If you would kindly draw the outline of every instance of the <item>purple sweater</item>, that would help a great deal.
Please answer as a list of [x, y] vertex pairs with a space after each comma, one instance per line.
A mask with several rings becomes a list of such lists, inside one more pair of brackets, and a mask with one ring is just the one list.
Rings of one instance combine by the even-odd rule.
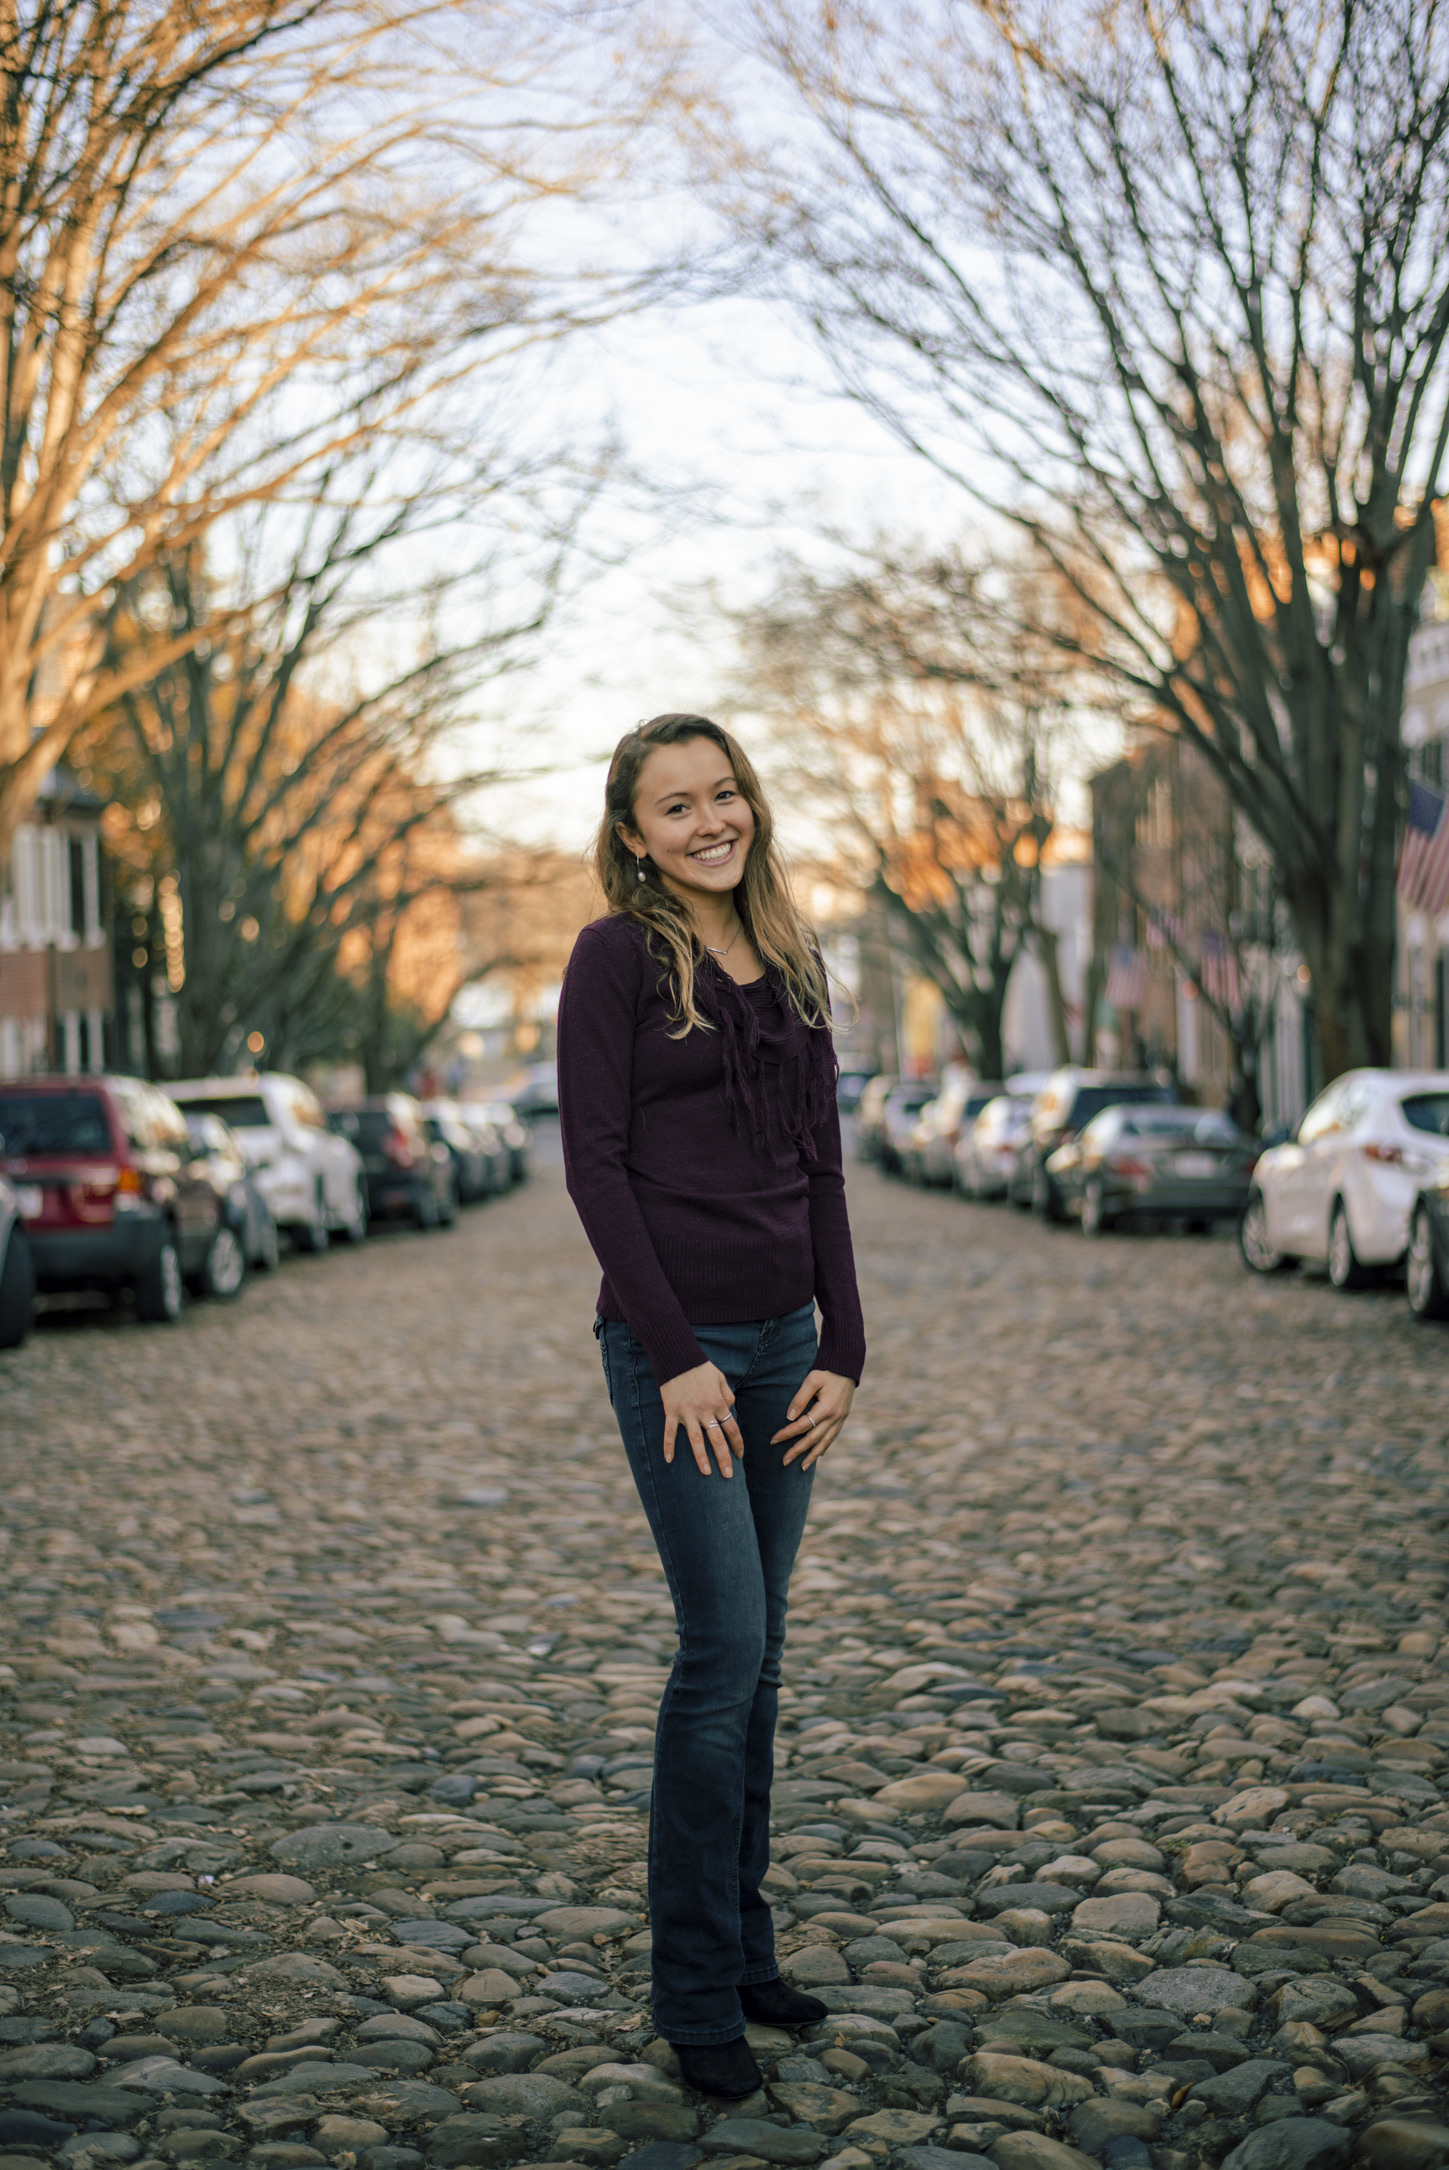
[[[595, 920], [578, 936], [565, 977], [558, 1017], [558, 1088], [567, 1185], [604, 1274], [597, 1310], [603, 1318], [626, 1321], [643, 1344], [659, 1384], [708, 1360], [691, 1326], [764, 1320], [817, 1301], [824, 1319], [817, 1367], [859, 1380], [866, 1351], [845, 1198], [839, 1127], [832, 1094], [808, 1148], [791, 1142], [784, 1129], [798, 1127], [797, 1113], [770, 1122], [763, 1136], [749, 1119], [745, 1098], [777, 1116], [782, 1093], [798, 1092], [805, 1065], [822, 1051], [767, 977], [746, 988], [721, 987], [719, 1001], [740, 1007], [746, 1031], [694, 1031], [677, 1040], [663, 967], [649, 955], [641, 929], [624, 915]], [[755, 1042], [745, 1057], [728, 1101], [725, 1043]]]

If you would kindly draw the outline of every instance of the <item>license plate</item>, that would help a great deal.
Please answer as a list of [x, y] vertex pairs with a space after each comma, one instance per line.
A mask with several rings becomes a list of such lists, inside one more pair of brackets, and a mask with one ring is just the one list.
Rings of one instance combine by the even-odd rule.
[[1183, 1178], [1210, 1178], [1218, 1173], [1218, 1163], [1215, 1157], [1208, 1153], [1188, 1153], [1176, 1154], [1173, 1165], [1174, 1173]]
[[20, 1184], [16, 1188], [19, 1216], [24, 1220], [38, 1220], [43, 1214], [43, 1188], [39, 1185]]

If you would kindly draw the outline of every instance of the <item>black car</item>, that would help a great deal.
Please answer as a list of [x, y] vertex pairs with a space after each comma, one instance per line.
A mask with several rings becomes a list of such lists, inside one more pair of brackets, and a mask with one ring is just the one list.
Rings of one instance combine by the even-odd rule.
[[366, 1176], [370, 1219], [407, 1218], [422, 1230], [452, 1225], [458, 1218], [459, 1204], [453, 1162], [448, 1146], [429, 1137], [420, 1105], [411, 1095], [391, 1092], [327, 1114], [329, 1127], [352, 1142], [361, 1156]]
[[1422, 1183], [1409, 1217], [1409, 1238], [1405, 1262], [1406, 1293], [1410, 1311], [1420, 1320], [1443, 1320], [1449, 1317], [1449, 1168]]
[[1053, 1073], [1033, 1103], [1029, 1129], [1018, 1156], [1007, 1193], [1012, 1204], [1025, 1211], [1033, 1210], [1049, 1221], [1060, 1222], [1066, 1218], [1065, 1202], [1046, 1165], [1053, 1153], [1078, 1135], [1085, 1125], [1106, 1108], [1119, 1105], [1177, 1105], [1177, 1094], [1172, 1087], [1141, 1073], [1117, 1074], [1067, 1067]]
[[217, 1115], [183, 1111], [192, 1143], [194, 1161], [209, 1163], [219, 1194], [224, 1197], [227, 1220], [237, 1233], [246, 1267], [266, 1271], [275, 1271], [279, 1261], [279, 1238], [277, 1225], [236, 1136], [228, 1124]]

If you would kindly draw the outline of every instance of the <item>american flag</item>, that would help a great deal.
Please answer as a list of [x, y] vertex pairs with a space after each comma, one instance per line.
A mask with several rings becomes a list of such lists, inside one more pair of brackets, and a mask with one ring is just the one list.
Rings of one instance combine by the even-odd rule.
[[1221, 934], [1210, 930], [1203, 934], [1201, 982], [1204, 992], [1209, 998], [1230, 1011], [1236, 1011], [1241, 1005], [1241, 982], [1236, 958], [1230, 946]]
[[1449, 819], [1445, 818], [1446, 796], [1420, 780], [1412, 782], [1410, 789], [1397, 869], [1397, 886], [1404, 903], [1433, 917], [1442, 912], [1449, 901]]
[[1145, 1001], [1148, 987], [1148, 973], [1146, 959], [1139, 950], [1120, 944], [1114, 949], [1105, 987], [1106, 1000], [1117, 1011], [1136, 1012]]

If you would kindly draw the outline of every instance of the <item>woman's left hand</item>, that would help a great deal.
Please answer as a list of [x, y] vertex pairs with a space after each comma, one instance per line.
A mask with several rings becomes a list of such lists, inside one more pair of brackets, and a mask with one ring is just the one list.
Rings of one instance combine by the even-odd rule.
[[795, 1441], [783, 1458], [785, 1466], [801, 1458], [801, 1469], [809, 1469], [831, 1446], [846, 1422], [856, 1389], [855, 1381], [846, 1376], [813, 1369], [801, 1384], [787, 1411], [788, 1424], [772, 1436], [771, 1444]]

